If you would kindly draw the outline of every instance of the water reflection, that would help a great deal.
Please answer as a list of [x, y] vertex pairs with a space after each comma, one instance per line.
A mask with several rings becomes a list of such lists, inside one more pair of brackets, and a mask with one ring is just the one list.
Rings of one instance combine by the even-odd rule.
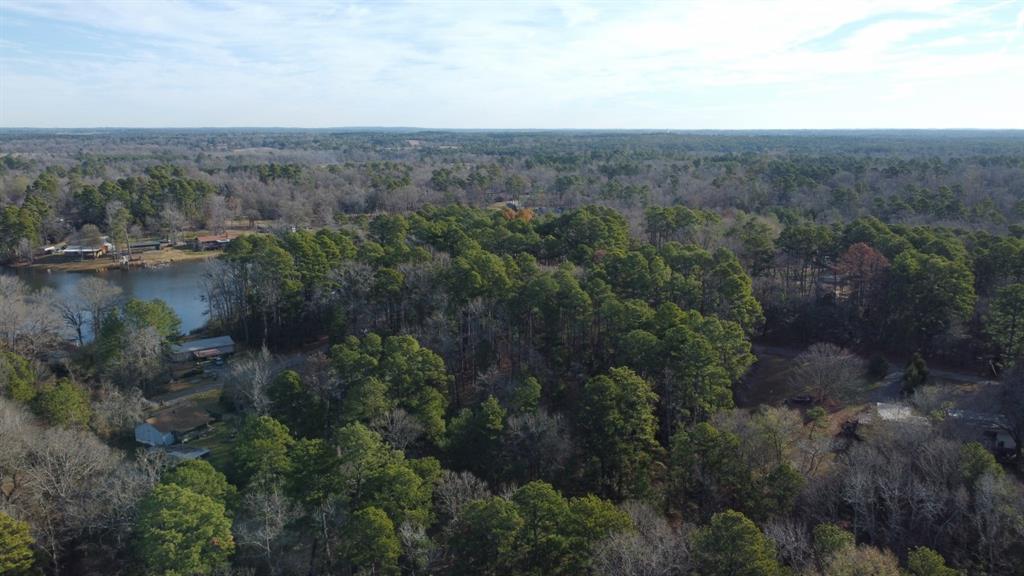
[[160, 298], [173, 308], [182, 321], [181, 329], [184, 334], [199, 328], [206, 323], [207, 307], [202, 298], [201, 276], [207, 263], [194, 261], [171, 264], [160, 268], [138, 269], [129, 271], [118, 269], [96, 272], [69, 272], [57, 271], [49, 272], [39, 269], [20, 268], [12, 271], [35, 289], [49, 287], [56, 291], [59, 297], [72, 297], [77, 284], [90, 275], [96, 275], [122, 288], [124, 296], [145, 300]]

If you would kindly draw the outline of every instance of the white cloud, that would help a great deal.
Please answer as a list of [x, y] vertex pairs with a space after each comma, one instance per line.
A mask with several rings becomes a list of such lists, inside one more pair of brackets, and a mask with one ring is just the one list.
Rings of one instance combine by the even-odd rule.
[[[59, 23], [92, 40], [85, 50], [78, 43], [54, 54], [62, 39], [20, 40], [0, 56], [0, 125], [142, 124], [147, 125], [405, 125], [471, 127], [735, 127], [728, 111], [754, 126], [825, 122], [850, 106], [852, 96], [887, 98], [884, 120], [898, 126], [905, 117], [920, 125], [926, 108], [912, 101], [924, 92], [914, 82], [945, 82], [951, 87], [967, 77], [980, 88], [995, 87], [1024, 96], [1024, 57], [1019, 50], [991, 50], [980, 38], [987, 33], [1013, 34], [1024, 25], [1024, 12], [1001, 22], [990, 10], [969, 9], [946, 1], [858, 2], [713, 2], [609, 4], [568, 1], [555, 3], [264, 3], [34, 2], [6, 0], [0, 26], [39, 27], [41, 22]], [[969, 103], [963, 103], [962, 122], [973, 123]], [[837, 34], [827, 48], [813, 44]]]

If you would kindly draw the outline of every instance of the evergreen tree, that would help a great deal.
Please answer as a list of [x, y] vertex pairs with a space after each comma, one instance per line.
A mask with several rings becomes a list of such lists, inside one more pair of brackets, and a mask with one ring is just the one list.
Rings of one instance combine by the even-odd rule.
[[235, 545], [231, 531], [231, 523], [225, 513], [224, 505], [210, 498], [174, 484], [160, 484], [140, 505], [137, 529], [138, 539], [137, 555], [148, 573], [169, 576], [180, 576], [210, 574], [222, 567], [234, 552]]

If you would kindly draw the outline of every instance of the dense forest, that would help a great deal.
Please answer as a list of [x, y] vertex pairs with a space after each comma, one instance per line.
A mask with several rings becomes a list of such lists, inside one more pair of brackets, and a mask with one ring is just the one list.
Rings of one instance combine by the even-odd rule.
[[[747, 133], [320, 131], [0, 131], [0, 247], [9, 264], [25, 265], [46, 245], [103, 233], [120, 242], [236, 230], [222, 256], [203, 265], [209, 332], [230, 334], [248, 350], [231, 358], [216, 412], [229, 440], [215, 458], [177, 463], [131, 442], [149, 397], [168, 379], [167, 347], [182, 337], [175, 312], [162, 302], [129, 299], [97, 276], [70, 297], [32, 290], [15, 276], [0, 274], [0, 572], [15, 574], [336, 574], [895, 575], [1019, 575], [1024, 543], [1024, 136], [1015, 132], [841, 132]], [[769, 355], [783, 366], [788, 393], [776, 391], [764, 376]]]

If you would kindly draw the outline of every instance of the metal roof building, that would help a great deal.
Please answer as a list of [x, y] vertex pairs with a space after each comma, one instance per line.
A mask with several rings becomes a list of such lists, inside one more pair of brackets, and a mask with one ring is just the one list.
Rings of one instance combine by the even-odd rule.
[[172, 360], [178, 362], [183, 362], [191, 360], [233, 354], [235, 351], [235, 344], [233, 340], [230, 336], [219, 336], [217, 337], [195, 340], [172, 345], [170, 351]]

